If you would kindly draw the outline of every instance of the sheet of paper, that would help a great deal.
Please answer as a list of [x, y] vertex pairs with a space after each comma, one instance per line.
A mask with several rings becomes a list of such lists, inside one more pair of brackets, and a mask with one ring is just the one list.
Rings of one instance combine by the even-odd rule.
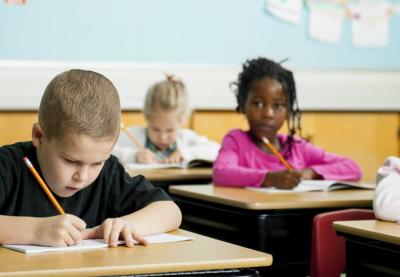
[[[77, 245], [62, 247], [48, 247], [42, 246], [28, 245], [8, 244], [2, 245], [3, 247], [15, 250], [26, 253], [38, 253], [49, 252], [68, 251], [72, 251], [83, 250], [105, 248], [109, 246], [103, 240], [84, 240], [83, 242]], [[184, 241], [193, 239], [191, 237], [181, 236], [170, 234], [158, 234], [156, 235], [152, 235], [144, 237], [148, 242], [150, 244], [154, 244], [163, 243]], [[124, 241], [119, 241], [118, 244], [124, 244]]]
[[316, 40], [323, 42], [334, 43], [338, 43], [340, 40], [342, 29], [342, 25], [345, 15], [345, 11], [343, 7], [339, 5], [330, 3], [321, 2], [319, 1], [309, 0], [307, 3], [310, 11], [309, 26], [309, 33], [310, 37]]
[[351, 2], [348, 4], [348, 8], [352, 16], [352, 36], [354, 45], [358, 47], [383, 47], [387, 46], [389, 37], [389, 17], [388, 13], [391, 7], [389, 2], [384, 0], [376, 1], [378, 0], [370, 0], [368, 1], [363, 1]]
[[[285, 193], [302, 192], [317, 191], [321, 191], [328, 190], [329, 187], [334, 185], [336, 189], [345, 188], [351, 188], [351, 182], [340, 181], [324, 180], [303, 180], [294, 188], [289, 190], [274, 188], [276, 187], [260, 188], [246, 188], [248, 189], [257, 191], [261, 192], [278, 193]], [[360, 184], [354, 183], [354, 188], [374, 189], [376, 185], [372, 184]]]
[[268, 11], [270, 13], [278, 18], [279, 18], [290, 23], [297, 24], [300, 22], [301, 18], [302, 9], [303, 1], [301, 0], [266, 0], [266, 8]]
[[182, 168], [183, 166], [182, 164], [178, 163], [152, 163], [148, 164], [136, 163], [127, 163], [126, 166], [127, 168], [135, 170], [155, 169], [172, 168]]

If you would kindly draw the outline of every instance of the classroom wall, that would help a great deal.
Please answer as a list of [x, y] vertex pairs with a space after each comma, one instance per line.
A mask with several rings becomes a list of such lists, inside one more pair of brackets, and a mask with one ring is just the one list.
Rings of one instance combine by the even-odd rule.
[[361, 49], [353, 47], [351, 39], [351, 26], [348, 20], [344, 21], [343, 32], [340, 43], [336, 44], [321, 43], [310, 39], [307, 34], [308, 11], [305, 7], [300, 25], [292, 25], [281, 21], [271, 16], [264, 8], [265, 0], [206, 0], [198, 1], [176, 0], [120, 0], [116, 1], [102, 0], [42, 0], [38, 1], [28, 0], [25, 6], [8, 6], [3, 0], [0, 4], [0, 60], [49, 60], [162, 63], [240, 65], [245, 59], [261, 55], [280, 60], [289, 56], [288, 66], [301, 69], [400, 69], [400, 58], [398, 51], [400, 44], [400, 16], [393, 16], [390, 20], [390, 37], [389, 46], [382, 48]]

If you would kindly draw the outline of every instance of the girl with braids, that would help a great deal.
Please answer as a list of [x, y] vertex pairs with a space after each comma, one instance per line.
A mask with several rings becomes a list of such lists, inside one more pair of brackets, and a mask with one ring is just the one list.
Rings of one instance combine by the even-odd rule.
[[[245, 131], [237, 129], [231, 131], [224, 137], [220, 151], [213, 167], [213, 180], [216, 185], [239, 187], [249, 186], [254, 187], [269, 187], [273, 186], [282, 189], [290, 189], [294, 187], [302, 180], [320, 179], [357, 181], [362, 176], [359, 167], [352, 161], [346, 158], [331, 154], [295, 136], [296, 133], [301, 131], [300, 120], [300, 112], [297, 101], [295, 84], [292, 72], [284, 68], [280, 64], [265, 58], [258, 58], [244, 62], [243, 71], [239, 74], [237, 82], [232, 84], [236, 86], [235, 93], [238, 105], [236, 110], [246, 116], [250, 130]], [[294, 170], [288, 170], [263, 142], [265, 136], [288, 162]], [[278, 132], [286, 120], [289, 134], [284, 136]]]
[[[165, 80], [156, 83], [150, 87], [145, 97], [144, 110], [145, 119], [147, 123], [147, 127], [135, 126], [126, 129], [126, 132], [121, 132], [118, 140], [113, 150], [113, 154], [119, 158], [121, 162], [126, 163], [132, 162], [141, 163], [177, 163], [197, 159], [215, 160], [220, 146], [218, 143], [211, 141], [204, 136], [200, 136], [190, 129], [185, 129], [181, 128], [189, 116], [190, 112], [187, 93], [184, 83], [173, 76], [167, 75]], [[128, 136], [133, 136], [135, 143]]]

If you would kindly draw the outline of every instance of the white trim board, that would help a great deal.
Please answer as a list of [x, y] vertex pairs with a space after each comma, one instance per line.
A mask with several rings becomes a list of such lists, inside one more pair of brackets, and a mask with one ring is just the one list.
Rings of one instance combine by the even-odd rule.
[[[235, 81], [240, 70], [240, 66], [196, 65], [172, 64], [109, 63], [85, 62], [4, 61], [0, 61], [0, 110], [37, 110], [41, 96], [48, 82], [57, 74], [67, 69], [78, 68], [93, 70], [103, 74], [113, 81], [120, 94], [123, 110], [138, 110], [142, 108], [144, 95], [149, 85], [164, 78], [163, 72], [174, 74], [182, 78], [188, 89], [192, 108], [202, 110], [233, 110], [236, 106], [235, 98], [229, 86], [230, 82]], [[302, 110], [335, 111], [400, 111], [400, 71], [346, 70], [294, 70], [300, 106]]]

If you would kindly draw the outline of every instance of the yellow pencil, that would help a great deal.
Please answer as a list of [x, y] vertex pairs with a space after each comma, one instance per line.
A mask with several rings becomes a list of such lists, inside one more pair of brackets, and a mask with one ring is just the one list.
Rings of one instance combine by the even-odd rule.
[[128, 131], [125, 126], [123, 122], [121, 122], [120, 125], [121, 130], [125, 133], [132, 142], [139, 148], [143, 148], [144, 146], [129, 132]]
[[266, 137], [261, 138], [266, 145], [271, 151], [281, 162], [288, 170], [292, 170], [292, 167], [290, 165], [282, 156], [270, 142]]
[[59, 214], [64, 215], [65, 213], [63, 209], [53, 195], [45, 183], [36, 170], [33, 166], [29, 159], [26, 157], [23, 158], [23, 159], [26, 164], [35, 178], [38, 182], [39, 184], [45, 192], [48, 197], [52, 203], [59, 213]]

